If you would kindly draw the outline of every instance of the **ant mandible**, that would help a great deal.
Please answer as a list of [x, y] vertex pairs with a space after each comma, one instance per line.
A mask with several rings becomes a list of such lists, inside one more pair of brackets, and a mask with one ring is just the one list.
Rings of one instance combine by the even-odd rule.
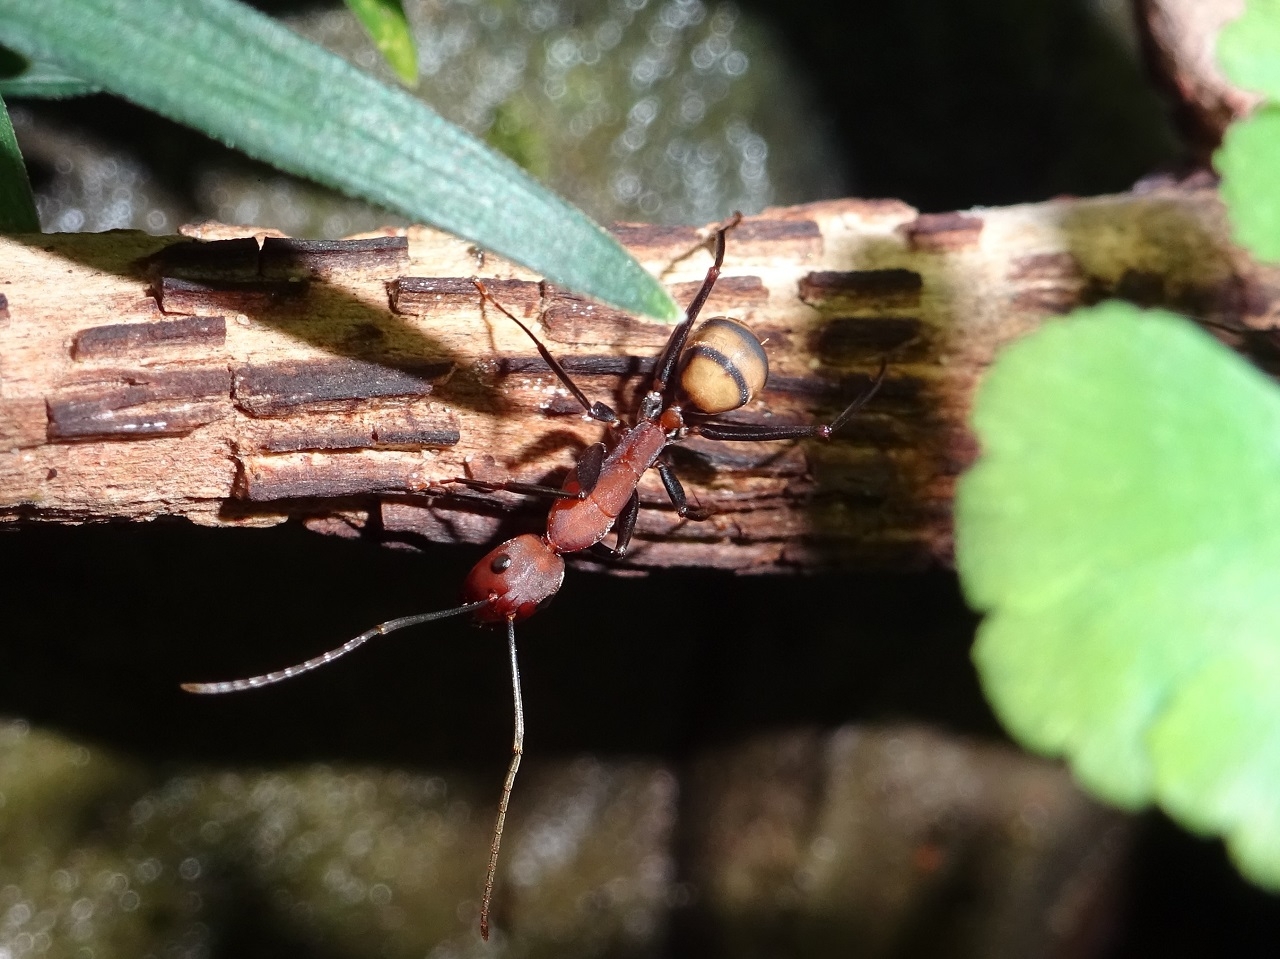
[[[406, 627], [471, 612], [480, 624], [506, 624], [515, 714], [512, 756], [502, 790], [492, 838], [480, 912], [481, 938], [489, 939], [491, 903], [501, 840], [513, 785], [523, 755], [524, 721], [514, 624], [530, 616], [560, 589], [566, 567], [562, 555], [594, 548], [618, 559], [629, 547], [639, 510], [638, 481], [647, 470], [655, 467], [679, 517], [698, 520], [707, 518], [711, 511], [689, 505], [683, 488], [665, 456], [666, 449], [692, 434], [719, 441], [764, 441], [830, 437], [872, 398], [885, 377], [884, 362], [870, 386], [828, 424], [777, 427], [717, 421], [713, 417], [745, 406], [765, 384], [769, 363], [760, 341], [748, 327], [725, 316], [708, 319], [690, 336], [691, 329], [719, 276], [724, 257], [726, 234], [742, 217], [737, 213], [715, 232], [715, 258], [681, 322], [673, 330], [658, 359], [649, 390], [641, 400], [634, 424], [626, 425], [608, 405], [590, 401], [532, 330], [492, 298], [480, 280], [473, 281], [481, 297], [524, 329], [553, 373], [581, 404], [587, 416], [609, 427], [611, 443], [595, 443], [581, 454], [560, 489], [516, 482], [500, 483], [461, 478], [447, 481], [481, 489], [510, 491], [555, 496], [543, 535], [522, 534], [497, 546], [474, 566], [463, 584], [463, 606], [389, 620], [316, 657], [284, 669], [239, 680], [182, 684], [184, 691], [205, 694], [227, 693], [273, 684], [323, 666], [372, 639]], [[612, 529], [615, 533], [614, 547], [602, 542]]]

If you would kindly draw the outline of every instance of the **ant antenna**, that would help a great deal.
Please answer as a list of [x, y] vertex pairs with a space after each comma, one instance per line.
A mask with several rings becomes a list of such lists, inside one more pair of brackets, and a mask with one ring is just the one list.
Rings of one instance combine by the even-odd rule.
[[[350, 652], [371, 639], [406, 627], [475, 611], [490, 604], [491, 600], [487, 598], [452, 609], [403, 617], [383, 622], [362, 633], [340, 646], [303, 662], [272, 672], [242, 679], [217, 682], [180, 684], [184, 691], [200, 694], [218, 694], [240, 691], [277, 683], [320, 667]], [[514, 728], [512, 756], [503, 786], [493, 832], [480, 912], [480, 928], [482, 939], [488, 941], [492, 895], [495, 884], [501, 841], [513, 786], [523, 755], [524, 727], [523, 705], [514, 627], [514, 616], [507, 619], [507, 632], [513, 692]]]
[[489, 604], [490, 600], [486, 599], [443, 611], [407, 616], [380, 623], [338, 647], [301, 663], [268, 673], [242, 679], [218, 682], [181, 684], [181, 688], [188, 692], [200, 694], [220, 694], [251, 689], [280, 682], [324, 665], [350, 652], [374, 637], [381, 636], [402, 628], [470, 612]]
[[489, 937], [491, 903], [501, 842], [512, 789], [523, 755], [524, 720], [520, 679], [515, 640], [514, 617], [507, 620], [508, 641], [512, 680], [514, 715], [514, 732], [511, 759], [501, 795], [493, 833], [480, 913], [480, 932], [483, 940], [487, 941]]

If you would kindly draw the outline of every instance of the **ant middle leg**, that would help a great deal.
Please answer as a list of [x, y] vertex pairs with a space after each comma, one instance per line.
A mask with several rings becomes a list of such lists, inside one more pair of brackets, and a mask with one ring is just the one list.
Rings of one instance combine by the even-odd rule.
[[[638, 490], [633, 492], [614, 526], [616, 536], [615, 545], [611, 547], [602, 543], [595, 544], [592, 548], [593, 552], [606, 558], [619, 559], [624, 557], [629, 546], [638, 519], [640, 504]], [[671, 500], [680, 518], [701, 521], [709, 518], [715, 511], [709, 508], [690, 506], [684, 489], [670, 464], [660, 458], [654, 465]]]
[[640, 504], [638, 491], [633, 491], [614, 525], [615, 545], [611, 547], [601, 542], [594, 544], [591, 548], [592, 552], [605, 558], [617, 560], [624, 557], [631, 541], [639, 514]]

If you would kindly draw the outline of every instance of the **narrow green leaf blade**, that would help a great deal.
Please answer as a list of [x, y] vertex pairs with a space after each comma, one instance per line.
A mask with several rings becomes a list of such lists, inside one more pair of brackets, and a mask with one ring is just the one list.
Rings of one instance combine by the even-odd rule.
[[1052, 323], [1011, 347], [994, 364], [976, 399], [973, 421], [984, 452], [958, 488], [956, 510], [957, 565], [972, 605], [987, 613], [973, 654], [985, 688], [1001, 720], [1032, 749], [1068, 757], [1080, 780], [1102, 797], [1131, 809], [1156, 801], [1192, 829], [1226, 835], [1238, 863], [1251, 879], [1280, 890], [1280, 655], [1280, 592], [1274, 585], [1280, 562], [1280, 392], [1268, 379], [1196, 327], [1169, 314], [1112, 303]]
[[0, 99], [0, 233], [37, 233], [41, 230], [26, 170], [6, 107]]
[[594, 296], [628, 311], [671, 320], [680, 312], [665, 290], [603, 229], [471, 136], [450, 125], [403, 90], [388, 87], [249, 8], [231, 0], [0, 0], [0, 42], [35, 60], [53, 61], [67, 72], [220, 139], [257, 158], [462, 236], [539, 272], [558, 285]]
[[417, 84], [418, 76], [416, 46], [402, 5], [401, 0], [346, 0], [346, 4], [364, 27], [384, 58], [406, 86], [412, 87]]
[[7, 98], [21, 97], [36, 98], [61, 98], [77, 96], [99, 92], [97, 88], [65, 73], [52, 64], [40, 62], [33, 63], [13, 51], [0, 47], [0, 96]]

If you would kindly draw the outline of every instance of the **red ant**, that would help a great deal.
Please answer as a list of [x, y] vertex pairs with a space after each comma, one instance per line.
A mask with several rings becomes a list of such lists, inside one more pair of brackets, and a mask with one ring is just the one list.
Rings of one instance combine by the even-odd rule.
[[[664, 455], [667, 448], [692, 435], [725, 442], [829, 438], [872, 398], [885, 377], [885, 363], [869, 387], [827, 425], [777, 426], [716, 422], [714, 416], [745, 406], [766, 383], [768, 364], [761, 342], [748, 327], [724, 316], [707, 319], [691, 337], [691, 328], [718, 278], [724, 257], [726, 233], [742, 219], [738, 213], [715, 232], [715, 259], [681, 323], [674, 328], [657, 362], [649, 390], [641, 400], [634, 425], [625, 425], [607, 404], [591, 402], [530, 328], [495, 301], [479, 280], [473, 280], [481, 297], [526, 331], [544, 361], [583, 407], [588, 418], [604, 423], [611, 431], [611, 444], [595, 443], [582, 453], [560, 489], [516, 482], [496, 483], [463, 478], [448, 481], [477, 488], [555, 496], [544, 535], [522, 534], [497, 546], [474, 566], [463, 584], [464, 604], [456, 608], [398, 618], [380, 624], [322, 655], [274, 672], [233, 681], [183, 684], [182, 689], [195, 693], [226, 693], [272, 684], [325, 665], [370, 640], [402, 628], [470, 612], [482, 624], [506, 623], [515, 715], [512, 756], [502, 790], [492, 838], [480, 913], [480, 935], [488, 940], [490, 908], [503, 829], [514, 782], [523, 753], [524, 723], [514, 625], [531, 615], [560, 589], [565, 569], [563, 554], [593, 549], [621, 558], [629, 546], [639, 510], [637, 484], [647, 469], [655, 467], [679, 517], [701, 520], [712, 511], [689, 505], [682, 486]], [[602, 542], [613, 529], [616, 545], [609, 547]]]

